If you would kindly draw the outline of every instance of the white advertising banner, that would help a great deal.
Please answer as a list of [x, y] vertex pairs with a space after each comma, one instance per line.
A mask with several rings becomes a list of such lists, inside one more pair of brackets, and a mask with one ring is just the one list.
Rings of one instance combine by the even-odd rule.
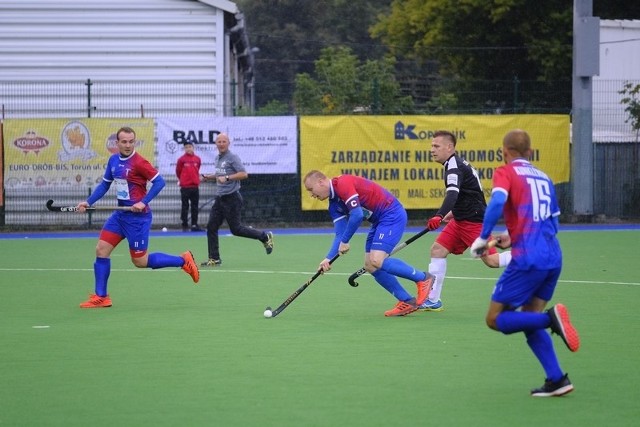
[[231, 141], [230, 150], [239, 156], [249, 174], [297, 174], [297, 120], [295, 116], [285, 117], [222, 117], [200, 118], [157, 118], [157, 167], [162, 175], [175, 175], [176, 160], [183, 154], [183, 144], [188, 141], [194, 144], [195, 152], [201, 159], [201, 173], [207, 174], [214, 173], [214, 159], [217, 154], [215, 139], [219, 132], [227, 133]]

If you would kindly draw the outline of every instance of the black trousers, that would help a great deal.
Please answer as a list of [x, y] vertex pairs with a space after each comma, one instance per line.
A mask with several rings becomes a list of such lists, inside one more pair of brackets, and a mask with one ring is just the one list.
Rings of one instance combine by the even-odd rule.
[[262, 241], [266, 241], [266, 234], [262, 231], [243, 225], [241, 221], [241, 213], [243, 206], [243, 199], [239, 191], [228, 195], [216, 197], [212, 206], [207, 227], [208, 253], [210, 259], [220, 259], [219, 244], [219, 229], [225, 219], [229, 226], [230, 230], [233, 235]]
[[188, 219], [189, 209], [191, 212], [191, 225], [194, 226], [198, 225], [199, 194], [199, 187], [192, 187], [190, 188], [180, 188], [181, 200], [181, 219], [183, 227], [188, 227]]

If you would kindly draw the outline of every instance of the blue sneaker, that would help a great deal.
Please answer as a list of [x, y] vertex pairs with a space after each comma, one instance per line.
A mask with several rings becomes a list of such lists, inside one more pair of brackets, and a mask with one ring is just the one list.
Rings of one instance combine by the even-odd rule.
[[425, 311], [430, 311], [439, 312], [444, 310], [443, 305], [441, 300], [437, 300], [436, 302], [430, 301], [428, 298], [424, 303], [419, 306], [419, 309]]

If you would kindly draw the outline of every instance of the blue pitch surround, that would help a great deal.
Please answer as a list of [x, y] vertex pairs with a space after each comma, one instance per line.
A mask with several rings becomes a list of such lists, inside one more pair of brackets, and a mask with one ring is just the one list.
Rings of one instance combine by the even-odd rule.
[[[4, 232], [0, 233], [0, 240], [5, 239], [66, 239], [89, 238], [96, 239], [101, 231], [97, 229], [92, 231], [50, 232]], [[640, 224], [574, 224], [560, 225], [560, 232], [583, 231], [617, 231], [640, 230]], [[294, 235], [317, 234], [334, 234], [333, 228], [323, 228], [303, 228], [269, 229], [276, 235]], [[164, 232], [160, 230], [152, 230], [151, 235], [155, 237], [176, 237], [195, 236], [200, 235], [204, 237], [204, 233], [199, 233], [183, 232], [179, 230]], [[405, 231], [408, 233], [416, 233], [422, 229], [418, 227], [408, 227]], [[220, 236], [230, 235], [229, 230], [220, 230]], [[357, 233], [367, 233], [368, 227], [361, 227]], [[494, 232], [500, 232], [504, 230], [504, 226], [495, 228]]]

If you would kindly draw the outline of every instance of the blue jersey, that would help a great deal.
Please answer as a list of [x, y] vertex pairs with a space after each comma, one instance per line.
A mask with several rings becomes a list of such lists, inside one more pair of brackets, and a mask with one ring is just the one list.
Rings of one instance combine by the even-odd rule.
[[335, 226], [336, 238], [326, 258], [331, 258], [337, 253], [340, 242], [348, 243], [351, 238], [363, 220], [368, 220], [372, 224], [366, 244], [366, 253], [372, 249], [385, 251], [389, 253], [402, 237], [407, 220], [406, 211], [400, 202], [387, 190], [378, 184], [366, 179], [351, 175], [342, 175], [331, 180], [331, 184], [329, 200], [329, 213]]
[[522, 269], [534, 268], [539, 269], [551, 269], [561, 267], [562, 263], [562, 255], [560, 246], [556, 237], [557, 231], [557, 218], [560, 214], [553, 183], [545, 173], [536, 168], [528, 161], [524, 159], [516, 159], [508, 164], [497, 168], [494, 175], [492, 193], [501, 192], [507, 196], [503, 211], [506, 226], [509, 232], [512, 244], [512, 262], [515, 268]]
[[349, 175], [342, 175], [331, 179], [331, 185], [330, 204], [329, 209], [331, 216], [334, 221], [342, 215], [346, 215], [352, 210], [358, 208], [363, 208], [363, 211], [369, 221], [376, 224], [385, 210], [395, 203], [399, 203], [395, 197], [387, 190], [378, 184], [366, 179], [357, 176]]
[[[159, 173], [149, 162], [136, 152], [126, 158], [122, 158], [119, 154], [112, 155], [109, 159], [103, 178], [109, 185], [115, 184], [118, 203], [119, 206], [132, 206], [136, 203], [142, 201], [147, 192], [147, 185], [148, 181], [152, 181]], [[150, 208], [147, 206], [146, 211]]]
[[[108, 242], [115, 246], [124, 236], [128, 240], [132, 258], [145, 255], [148, 245], [149, 232], [151, 227], [152, 217], [151, 211], [146, 198], [150, 199], [165, 186], [164, 182], [156, 169], [142, 156], [135, 152], [125, 158], [116, 153], [109, 158], [103, 178], [103, 186], [97, 188], [87, 201], [91, 204], [104, 195], [110, 186], [114, 183], [119, 206], [132, 206], [140, 201], [147, 205], [144, 212], [114, 211], [104, 224], [100, 239]], [[147, 193], [147, 182], [155, 180], [151, 191]]]

